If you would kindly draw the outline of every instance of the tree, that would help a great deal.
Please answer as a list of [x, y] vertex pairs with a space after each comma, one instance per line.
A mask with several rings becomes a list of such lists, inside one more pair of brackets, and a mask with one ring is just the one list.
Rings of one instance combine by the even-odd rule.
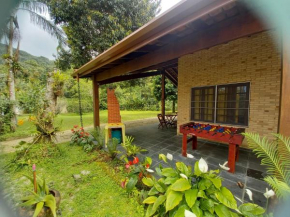
[[[32, 22], [37, 25], [42, 27], [46, 31], [57, 38], [61, 42], [59, 43], [64, 43], [65, 39], [62, 32], [58, 27], [41, 15], [39, 13], [47, 12], [47, 8], [45, 4], [34, 0], [21, 0], [16, 6], [12, 12], [10, 17], [7, 21], [7, 26], [1, 31], [0, 38], [5, 38], [8, 42], [7, 50], [7, 54], [5, 57], [6, 62], [9, 67], [8, 78], [9, 99], [12, 103], [11, 104], [11, 110], [14, 115], [11, 118], [11, 130], [14, 132], [17, 124], [16, 121], [16, 111], [15, 76], [19, 68], [18, 65], [18, 59], [20, 44], [20, 34], [19, 27], [16, 14], [18, 10], [23, 10], [29, 12]], [[16, 39], [18, 43], [17, 49], [15, 54], [13, 54], [13, 43]]]
[[62, 26], [67, 36], [69, 50], [60, 45], [58, 49], [58, 55], [56, 63], [58, 67], [64, 70], [71, 67], [78, 68], [122, 39], [146, 23], [156, 15], [159, 11], [160, 0], [91, 0], [73, 0], [69, 1], [65, 0], [45, 0], [50, 9], [50, 14], [56, 24], [58, 24]]
[[[165, 94], [166, 100], [172, 101], [172, 112], [175, 112], [175, 106], [177, 99], [177, 89], [166, 77], [165, 84]], [[161, 87], [162, 80], [161, 82], [162, 78], [161, 76], [155, 76], [154, 79], [154, 86], [153, 91], [155, 98], [159, 101], [161, 100], [162, 90], [162, 85]]]

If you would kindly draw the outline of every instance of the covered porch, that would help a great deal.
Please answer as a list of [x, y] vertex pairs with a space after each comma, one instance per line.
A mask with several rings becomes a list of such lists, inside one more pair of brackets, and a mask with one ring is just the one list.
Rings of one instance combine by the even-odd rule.
[[[219, 164], [223, 164], [227, 160], [228, 150], [228, 146], [224, 144], [211, 142], [204, 140], [198, 140], [198, 149], [193, 151], [189, 145], [187, 152], [194, 156], [194, 159], [189, 159], [182, 156], [181, 152], [182, 136], [176, 135], [176, 129], [172, 128], [166, 129], [157, 129], [158, 125], [157, 123], [127, 129], [126, 135], [135, 137], [133, 143], [147, 150], [148, 151], [138, 155], [141, 160], [146, 156], [152, 157], [152, 168], [158, 167], [160, 164], [165, 166], [165, 163], [158, 158], [159, 154], [165, 154], [169, 153], [173, 155], [173, 163], [182, 161], [187, 165], [194, 166], [195, 161], [199, 160], [201, 157], [205, 159], [209, 166], [209, 169], [220, 169]], [[250, 189], [253, 193], [253, 201], [264, 208], [266, 204], [266, 199], [263, 194], [266, 187], [270, 187], [262, 179], [265, 174], [265, 168], [260, 165], [260, 161], [250, 150], [244, 149], [240, 149], [240, 157], [238, 162], [236, 162], [236, 170], [235, 175], [226, 171], [221, 171], [220, 175], [223, 179], [223, 185], [231, 190], [234, 195], [245, 202], [250, 202], [247, 194], [245, 194], [245, 189]], [[119, 156], [123, 155], [124, 149], [120, 146], [118, 150], [122, 152]], [[244, 185], [242, 189], [237, 185], [239, 181]]]

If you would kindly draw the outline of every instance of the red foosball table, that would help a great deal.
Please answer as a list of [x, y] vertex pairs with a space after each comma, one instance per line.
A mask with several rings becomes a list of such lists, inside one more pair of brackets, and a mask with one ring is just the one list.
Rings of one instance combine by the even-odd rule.
[[[182, 155], [186, 157], [187, 155], [187, 143], [192, 141], [192, 150], [197, 149], [197, 137], [215, 141], [229, 144], [228, 159], [228, 167], [230, 168], [229, 172], [234, 173], [235, 171], [235, 162], [238, 161], [239, 153], [239, 146], [243, 143], [244, 136], [240, 134], [246, 130], [243, 128], [226, 127], [218, 125], [204, 124], [197, 123], [193, 122], [189, 122], [191, 123], [184, 124], [180, 126], [180, 131], [183, 135]], [[186, 138], [190, 135], [190, 139]]]

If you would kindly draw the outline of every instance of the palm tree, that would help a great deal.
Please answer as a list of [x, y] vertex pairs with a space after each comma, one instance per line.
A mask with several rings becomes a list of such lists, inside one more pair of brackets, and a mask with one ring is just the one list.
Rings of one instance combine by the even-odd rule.
[[[0, 38], [6, 38], [8, 42], [7, 50], [7, 54], [6, 61], [9, 67], [8, 78], [9, 99], [11, 102], [15, 102], [16, 99], [15, 94], [15, 77], [16, 71], [14, 66], [18, 61], [18, 56], [20, 44], [20, 34], [19, 27], [16, 14], [19, 10], [27, 11], [30, 15], [31, 21], [53, 36], [57, 38], [60, 44], [65, 44], [65, 39], [63, 31], [55, 25], [50, 21], [40, 14], [48, 13], [48, 7], [44, 3], [33, 0], [21, 0], [12, 12], [5, 29], [1, 31]], [[14, 132], [17, 124], [16, 117], [16, 107], [14, 103], [11, 109], [15, 115], [11, 118], [11, 130]], [[15, 54], [13, 54], [13, 44], [14, 40], [18, 42], [18, 46]]]

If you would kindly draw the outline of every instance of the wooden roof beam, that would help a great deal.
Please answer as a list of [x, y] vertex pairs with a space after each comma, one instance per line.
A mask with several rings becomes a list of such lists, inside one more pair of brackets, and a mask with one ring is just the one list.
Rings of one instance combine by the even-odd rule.
[[157, 71], [153, 72], [143, 73], [135, 74], [120, 76], [116, 77], [99, 82], [100, 85], [108, 84], [118, 82], [130, 80], [141, 78], [149, 77], [158, 75], [162, 74], [162, 71]]
[[113, 68], [100, 73], [96, 75], [98, 80], [100, 81], [131, 72], [155, 65], [174, 59], [178, 58], [184, 55], [196, 52], [196, 51], [208, 48], [224, 43], [269, 29], [270, 27], [263, 25], [257, 18], [250, 14], [246, 14], [244, 15], [240, 15], [226, 20], [203, 31], [197, 33], [191, 34], [187, 36], [169, 44], [155, 51], [120, 65]]

